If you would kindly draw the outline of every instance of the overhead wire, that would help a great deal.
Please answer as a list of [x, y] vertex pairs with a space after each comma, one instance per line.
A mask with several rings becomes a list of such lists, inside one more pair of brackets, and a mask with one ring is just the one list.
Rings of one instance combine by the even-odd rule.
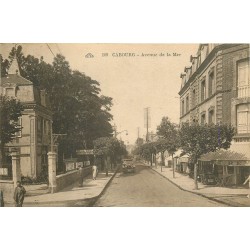
[[47, 46], [54, 57], [55, 57], [55, 55], [50, 47], [48, 43], [46, 43]]

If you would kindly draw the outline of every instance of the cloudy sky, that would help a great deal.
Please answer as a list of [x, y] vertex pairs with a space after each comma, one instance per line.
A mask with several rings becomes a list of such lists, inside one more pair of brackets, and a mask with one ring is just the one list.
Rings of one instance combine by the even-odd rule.
[[[184, 67], [190, 65], [189, 58], [191, 54], [195, 55], [199, 44], [65, 44], [61, 43], [55, 44], [21, 44], [25, 55], [30, 54], [38, 57], [43, 56], [46, 62], [52, 62], [54, 54], [60, 53], [64, 55], [69, 62], [72, 69], [76, 69], [85, 73], [92, 78], [101, 83], [102, 94], [113, 97], [113, 104], [112, 113], [114, 117], [113, 125], [116, 124], [118, 131], [128, 130], [128, 135], [122, 133], [117, 137], [122, 139], [127, 143], [134, 143], [138, 134], [138, 127], [141, 138], [145, 134], [144, 121], [144, 108], [150, 107], [151, 124], [150, 131], [156, 132], [156, 126], [159, 125], [162, 117], [167, 116], [174, 122], [178, 123], [179, 119], [179, 99], [178, 94], [181, 82], [180, 73], [183, 72]], [[1, 53], [5, 59], [14, 44], [1, 44]], [[85, 57], [88, 53], [92, 53], [93, 57]], [[123, 53], [131, 53], [125, 55]]]

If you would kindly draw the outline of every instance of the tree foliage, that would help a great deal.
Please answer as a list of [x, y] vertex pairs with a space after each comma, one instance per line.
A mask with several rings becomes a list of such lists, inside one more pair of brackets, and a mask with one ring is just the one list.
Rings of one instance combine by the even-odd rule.
[[230, 125], [225, 125], [213, 124], [209, 125], [207, 124], [203, 125], [195, 124], [190, 125], [186, 123], [181, 126], [180, 132], [180, 139], [181, 145], [183, 150], [190, 155], [192, 161], [195, 163], [201, 155], [209, 152], [213, 152], [219, 149], [227, 149], [230, 147], [232, 139], [235, 134], [235, 129]]
[[192, 124], [184, 123], [180, 130], [180, 140], [182, 148], [190, 157], [191, 162], [194, 164], [194, 177], [195, 189], [198, 189], [197, 174], [197, 162], [201, 155], [205, 154], [209, 152], [214, 152], [220, 149], [227, 149], [230, 147], [232, 139], [235, 134], [235, 129], [231, 125], [223, 124], [225, 125], [216, 124], [207, 125], [209, 124], [201, 125], [196, 123]]
[[158, 141], [158, 148], [160, 148], [162, 152], [163, 151], [167, 150], [170, 155], [174, 154], [178, 149], [180, 145], [179, 138], [178, 129], [178, 125], [174, 123], [172, 123], [168, 117], [163, 117], [161, 123], [157, 128], [157, 134], [162, 137], [162, 139]]
[[2, 95], [0, 95], [0, 147], [1, 151], [0, 158], [0, 163], [2, 163], [3, 157], [3, 152], [5, 144], [6, 144], [12, 141], [15, 137], [15, 133], [17, 133], [21, 129], [18, 123], [18, 120], [21, 115], [22, 110], [23, 112], [23, 107], [20, 102], [13, 98], [10, 98], [6, 96]]
[[94, 141], [94, 148], [95, 154], [100, 155], [109, 156], [110, 158], [112, 163], [116, 163], [117, 157], [119, 157], [123, 155], [127, 155], [127, 151], [124, 143], [113, 137], [101, 137], [95, 140]]
[[53, 133], [60, 134], [67, 134], [60, 147], [65, 153], [71, 154], [75, 152], [75, 149], [82, 148], [89, 148], [93, 147], [93, 141], [99, 137], [107, 137], [112, 135], [112, 127], [110, 123], [112, 116], [110, 112], [112, 105], [112, 98], [101, 95], [100, 84], [83, 73], [76, 70], [72, 70], [69, 63], [63, 55], [57, 54], [51, 64], [45, 62], [42, 57], [39, 59], [31, 55], [25, 56], [22, 51], [22, 46], [16, 48], [12, 48], [8, 59], [2, 60], [2, 76], [6, 75], [11, 62], [14, 56], [16, 56], [20, 67], [20, 74], [31, 81], [40, 89], [45, 89], [49, 97], [53, 114]]

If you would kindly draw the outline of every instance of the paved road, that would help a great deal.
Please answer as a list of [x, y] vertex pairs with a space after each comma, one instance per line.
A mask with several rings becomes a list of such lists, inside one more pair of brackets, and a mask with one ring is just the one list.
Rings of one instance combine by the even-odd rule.
[[125, 173], [118, 173], [104, 194], [95, 204], [95, 206], [114, 207], [213, 207], [224, 206], [221, 204], [210, 200], [194, 194], [181, 190], [170, 182], [148, 167], [143, 165], [137, 164], [135, 174], [131, 173], [123, 174]]

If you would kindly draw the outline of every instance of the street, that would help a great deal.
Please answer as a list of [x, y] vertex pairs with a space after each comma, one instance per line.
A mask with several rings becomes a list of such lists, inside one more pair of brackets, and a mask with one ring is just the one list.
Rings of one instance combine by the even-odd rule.
[[224, 205], [210, 200], [194, 194], [181, 190], [166, 179], [155, 172], [148, 167], [138, 163], [136, 166], [136, 173], [129, 173], [125, 174], [121, 172], [117, 173], [111, 184], [104, 194], [94, 205], [98, 207], [220, 207]]

